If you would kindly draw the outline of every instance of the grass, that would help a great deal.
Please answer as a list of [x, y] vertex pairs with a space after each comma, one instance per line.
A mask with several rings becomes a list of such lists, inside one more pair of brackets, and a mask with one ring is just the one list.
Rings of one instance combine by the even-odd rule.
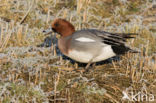
[[[136, 102], [141, 94], [147, 94], [147, 101], [145, 97], [141, 102], [145, 103], [150, 101], [151, 95], [155, 97], [152, 103], [156, 102], [156, 53], [156, 41], [155, 10], [156, 12], [154, 1], [150, 0], [109, 0], [111, 1], [103, 0], [104, 1], [96, 0], [78, 0], [72, 1], [64, 0], [66, 1], [58, 0], [24, 0], [26, 1], [18, 0], [1, 0], [0, 3], [0, 102], [4, 103], [13, 102], [23, 103], [28, 102], [33, 102], [42, 103], [44, 102], [57, 103], [119, 103]], [[107, 63], [99, 63], [94, 70], [87, 73], [81, 74], [81, 70], [74, 62], [64, 58], [55, 46], [56, 41], [49, 36], [43, 34], [42, 31], [50, 26], [50, 22], [57, 18], [64, 18], [72, 22], [77, 30], [84, 28], [94, 28], [111, 32], [137, 33], [136, 39], [129, 41], [127, 45], [129, 45], [141, 51], [141, 53], [135, 54], [128, 54], [121, 56], [119, 61], [114, 61]], [[123, 93], [128, 94], [131, 99], [131, 101], [123, 99]], [[132, 101], [132, 91], [134, 94], [141, 93], [136, 96], [137, 100]], [[37, 47], [40, 43], [42, 46], [51, 45], [50, 47]], [[74, 71], [75, 67], [80, 70]]]

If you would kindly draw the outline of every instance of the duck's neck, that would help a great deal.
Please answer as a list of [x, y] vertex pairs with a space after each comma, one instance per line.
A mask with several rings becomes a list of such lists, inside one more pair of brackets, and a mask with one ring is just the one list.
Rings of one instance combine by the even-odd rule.
[[58, 41], [58, 47], [63, 54], [68, 55], [69, 50], [70, 48], [71, 36], [67, 36], [69, 37], [61, 37]]
[[62, 30], [60, 34], [61, 34], [62, 38], [63, 37], [71, 36], [75, 31], [75, 29], [65, 29], [63, 30]]

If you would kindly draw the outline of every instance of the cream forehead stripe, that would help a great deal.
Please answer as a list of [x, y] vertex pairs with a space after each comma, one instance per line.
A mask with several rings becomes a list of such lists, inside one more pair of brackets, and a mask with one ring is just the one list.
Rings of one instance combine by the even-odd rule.
[[95, 40], [89, 38], [83, 37], [81, 37], [74, 40], [76, 40], [82, 42], [95, 42]]

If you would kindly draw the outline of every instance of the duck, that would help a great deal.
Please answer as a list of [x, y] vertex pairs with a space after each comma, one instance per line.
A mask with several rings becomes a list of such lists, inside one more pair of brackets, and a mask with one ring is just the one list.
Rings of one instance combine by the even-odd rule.
[[[133, 35], [137, 35], [134, 33], [113, 33], [95, 29], [89, 29], [75, 30], [75, 27], [68, 21], [64, 19], [60, 18], [56, 19], [51, 23], [50, 32], [47, 33], [49, 33], [53, 32], [58, 34], [61, 36], [58, 40], [58, 47], [61, 52], [66, 56], [78, 62], [83, 63], [87, 63], [86, 69], [87, 68], [91, 65], [90, 64], [106, 60], [115, 56], [124, 54], [128, 52], [133, 53], [138, 53], [138, 51], [134, 50], [127, 46], [126, 45], [127, 40], [136, 37]], [[46, 31], [47, 30], [43, 31], [46, 32]]]

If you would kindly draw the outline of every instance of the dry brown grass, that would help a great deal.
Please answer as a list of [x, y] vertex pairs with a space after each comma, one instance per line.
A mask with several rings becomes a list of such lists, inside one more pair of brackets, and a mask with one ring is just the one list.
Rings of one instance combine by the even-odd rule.
[[[16, 103], [31, 102], [43, 103], [41, 102], [64, 103], [127, 103], [136, 102], [122, 99], [125, 92], [130, 98], [132, 92], [135, 94], [140, 93], [147, 94], [149, 100], [150, 95], [154, 96], [154, 103], [156, 102], [156, 53], [156, 34], [155, 14], [156, 10], [154, 6], [154, 1], [146, 0], [102, 0], [79, 0], [75, 1], [61, 0], [13, 0], [1, 0], [0, 3], [0, 102], [5, 103], [12, 102]], [[35, 45], [41, 44], [47, 36], [42, 33], [42, 29], [48, 28], [50, 22], [58, 17], [60, 18], [64, 18], [70, 21], [75, 25], [76, 29], [87, 28], [95, 28], [112, 32], [127, 32], [138, 33], [136, 39], [129, 41], [128, 45], [130, 45], [134, 48], [140, 49], [141, 53], [137, 54], [127, 54], [120, 57], [120, 60], [109, 63], [104, 63], [97, 65], [95, 69], [87, 73], [81, 74], [81, 68], [76, 66], [78, 64], [72, 64], [70, 60], [63, 59], [54, 43], [51, 47], [38, 47]], [[144, 98], [143, 103], [150, 102]]]

